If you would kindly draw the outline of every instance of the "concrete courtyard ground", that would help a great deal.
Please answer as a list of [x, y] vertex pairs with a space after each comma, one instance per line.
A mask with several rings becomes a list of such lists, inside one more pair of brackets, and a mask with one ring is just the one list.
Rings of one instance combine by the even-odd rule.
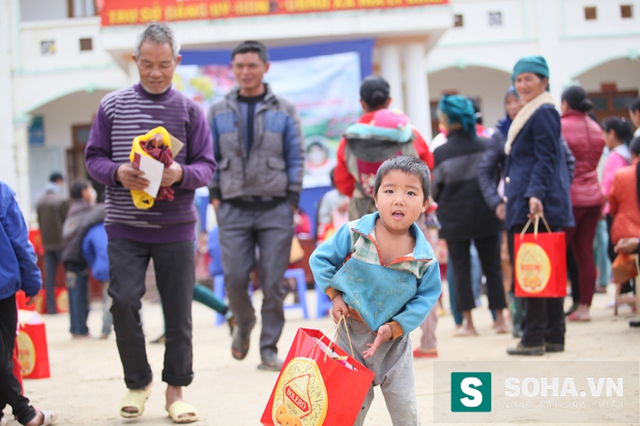
[[[36, 407], [54, 410], [60, 414], [59, 425], [172, 425], [164, 409], [165, 384], [160, 381], [164, 347], [155, 343], [146, 346], [154, 374], [153, 390], [143, 415], [139, 419], [125, 420], [118, 415], [119, 401], [126, 391], [113, 333], [109, 339], [72, 340], [68, 332], [69, 322], [67, 313], [54, 316], [45, 316], [51, 372], [51, 378], [25, 381], [26, 393]], [[520, 361], [523, 368], [544, 371], [545, 363], [552, 361], [600, 361], [604, 370], [618, 361], [640, 361], [640, 329], [628, 327], [628, 320], [635, 317], [628, 306], [622, 307], [618, 316], [614, 316], [612, 308], [607, 306], [613, 298], [614, 287], [609, 285], [608, 294], [595, 294], [590, 323], [567, 323], [566, 351], [532, 358], [507, 356], [505, 349], [518, 341], [509, 335], [498, 335], [491, 329], [491, 316], [486, 308], [477, 308], [473, 313], [480, 337], [453, 337], [454, 325], [451, 315], [440, 316], [437, 331], [439, 356], [436, 361]], [[251, 337], [252, 346], [247, 358], [241, 362], [234, 360], [230, 353], [230, 338], [227, 326], [214, 327], [214, 313], [204, 306], [194, 302], [193, 311], [194, 333], [194, 381], [184, 392], [185, 399], [200, 411], [200, 420], [193, 425], [208, 426], [219, 425], [240, 426], [257, 425], [277, 377], [277, 373], [256, 370], [259, 359], [258, 343], [260, 322]], [[433, 424], [433, 377], [434, 359], [416, 359], [415, 366], [417, 395], [422, 424]], [[285, 356], [299, 326], [327, 330], [333, 325], [329, 318], [303, 320], [300, 309], [286, 310], [287, 321], [280, 345], [281, 356]], [[159, 303], [145, 299], [143, 310], [144, 329], [148, 341], [157, 337], [163, 332], [163, 321]], [[366, 426], [385, 426], [391, 424], [382, 395], [376, 391], [376, 398], [366, 421]], [[101, 324], [101, 308], [99, 303], [93, 303], [89, 321], [91, 333], [98, 337]], [[311, 317], [315, 318], [315, 293], [309, 290], [308, 297]], [[411, 334], [415, 347], [419, 341], [420, 330]], [[254, 303], [259, 304], [261, 295], [257, 291]], [[11, 419], [9, 426], [19, 425]]]

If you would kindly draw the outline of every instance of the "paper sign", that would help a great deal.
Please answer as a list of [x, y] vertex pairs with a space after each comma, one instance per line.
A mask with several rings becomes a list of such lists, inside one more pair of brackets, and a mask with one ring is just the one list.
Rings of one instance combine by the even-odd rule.
[[184, 146], [184, 143], [179, 140], [172, 135], [170, 135], [171, 145], [171, 150], [173, 158], [176, 158], [178, 154]]
[[142, 156], [137, 152], [134, 157], [133, 167], [145, 173], [143, 177], [149, 181], [148, 187], [144, 189], [144, 192], [155, 198], [159, 190], [162, 178], [164, 168], [164, 164], [156, 160], [146, 156]]

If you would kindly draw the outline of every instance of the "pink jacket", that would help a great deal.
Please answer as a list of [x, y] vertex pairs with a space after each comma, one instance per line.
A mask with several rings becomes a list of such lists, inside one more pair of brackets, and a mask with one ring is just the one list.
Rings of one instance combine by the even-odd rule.
[[[615, 172], [620, 168], [627, 166], [631, 163], [630, 154], [626, 145], [621, 145], [610, 151], [605, 164], [602, 181], [602, 189], [604, 197], [609, 197]], [[609, 213], [609, 203], [606, 204], [602, 212], [605, 214]]]
[[561, 117], [562, 134], [576, 159], [574, 178], [570, 188], [572, 207], [602, 206], [604, 202], [596, 169], [605, 145], [605, 141], [600, 126], [586, 114], [580, 111], [570, 110]]

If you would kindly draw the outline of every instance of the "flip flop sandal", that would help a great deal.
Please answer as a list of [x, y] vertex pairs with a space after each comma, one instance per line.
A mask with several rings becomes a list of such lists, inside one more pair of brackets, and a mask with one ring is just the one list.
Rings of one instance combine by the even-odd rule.
[[[129, 390], [122, 399], [120, 405], [120, 415], [125, 418], [136, 418], [142, 415], [144, 411], [145, 403], [149, 396], [151, 392], [151, 386], [147, 390], [143, 389]], [[127, 407], [132, 407], [137, 409], [136, 413], [123, 410]]]
[[179, 424], [190, 423], [194, 422], [198, 420], [198, 413], [196, 409], [191, 405], [183, 401], [174, 401], [170, 406], [168, 410], [169, 417], [171, 418], [173, 422]]
[[249, 349], [250, 337], [250, 333], [246, 333], [241, 331], [235, 326], [233, 333], [232, 344], [231, 349], [232, 355], [235, 359], [239, 360], [243, 360], [247, 355]]
[[53, 411], [47, 410], [39, 410], [43, 415], [43, 421], [42, 426], [46, 426], [51, 425], [56, 421], [58, 417]]
[[438, 353], [437, 351], [433, 352], [425, 352], [418, 350], [420, 349], [415, 349], [413, 352], [413, 357], [416, 358], [434, 358], [438, 357]]

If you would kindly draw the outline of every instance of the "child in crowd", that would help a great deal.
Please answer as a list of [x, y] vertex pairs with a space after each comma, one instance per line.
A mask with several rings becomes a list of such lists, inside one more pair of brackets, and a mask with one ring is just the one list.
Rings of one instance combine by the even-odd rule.
[[15, 293], [22, 289], [29, 298], [29, 304], [33, 303], [33, 299], [42, 287], [42, 281], [40, 272], [36, 262], [36, 254], [28, 238], [28, 228], [13, 191], [3, 182], [0, 182], [0, 257], [0, 308], [0, 426], [6, 426], [8, 423], [3, 414], [3, 410], [7, 404], [11, 406], [14, 414], [20, 424], [29, 426], [50, 425], [56, 420], [53, 412], [36, 409], [29, 404], [29, 399], [22, 395], [22, 389], [19, 382], [13, 373], [13, 359], [17, 321], [17, 309]]
[[[336, 322], [344, 315], [356, 359], [374, 372], [375, 377], [355, 424], [362, 425], [374, 396], [373, 386], [380, 385], [394, 425], [410, 426], [419, 424], [414, 382], [413, 357], [409, 333], [420, 326], [434, 306], [441, 292], [441, 284], [439, 267], [432, 248], [415, 222], [426, 209], [428, 202], [430, 177], [427, 165], [415, 157], [397, 156], [384, 162], [377, 171], [374, 188], [374, 200], [378, 211], [343, 225], [336, 233], [316, 249], [309, 262], [316, 281], [332, 300], [332, 316]], [[348, 352], [350, 345], [345, 333], [340, 333], [337, 344]]]
[[[82, 243], [82, 254], [91, 269], [91, 272], [95, 279], [101, 283], [103, 288], [103, 299], [102, 303], [103, 311], [103, 323], [101, 335], [100, 339], [107, 339], [112, 329], [113, 320], [110, 311], [111, 303], [111, 299], [108, 295], [109, 279], [109, 263], [107, 249], [108, 239], [103, 220], [90, 228], [84, 237]], [[98, 207], [103, 210], [105, 205], [101, 204]]]

